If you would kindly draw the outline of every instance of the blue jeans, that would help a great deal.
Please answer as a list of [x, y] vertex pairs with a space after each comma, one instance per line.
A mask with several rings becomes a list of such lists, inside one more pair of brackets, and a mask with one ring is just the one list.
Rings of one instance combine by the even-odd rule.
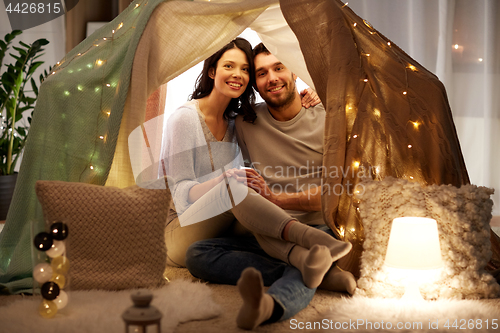
[[[265, 286], [270, 286], [267, 292], [282, 309], [282, 315], [277, 318], [272, 317], [273, 321], [285, 320], [293, 316], [306, 307], [313, 298], [316, 288], [312, 289], [305, 286], [300, 271], [282, 261], [269, 256], [262, 249], [254, 237], [250, 236], [239, 236], [208, 239], [196, 242], [189, 247], [186, 254], [186, 266], [195, 277], [215, 283], [235, 285], [240, 277], [243, 270], [248, 267], [253, 267], [261, 272], [263, 280]], [[332, 235], [335, 234], [325, 225], [315, 227]]]

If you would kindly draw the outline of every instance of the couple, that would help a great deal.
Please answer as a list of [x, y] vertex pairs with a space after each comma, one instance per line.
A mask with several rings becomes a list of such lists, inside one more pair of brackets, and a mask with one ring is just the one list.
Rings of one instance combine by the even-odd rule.
[[[187, 267], [194, 276], [216, 283], [237, 284], [244, 302], [237, 319], [239, 328], [252, 329], [263, 323], [287, 319], [307, 306], [318, 286], [332, 290], [353, 293], [356, 284], [352, 274], [340, 270], [333, 263], [351, 250], [351, 244], [337, 240], [325, 225], [320, 211], [322, 148], [325, 112], [321, 105], [305, 109], [315, 97], [310, 92], [302, 99], [295, 86], [295, 76], [260, 43], [253, 51], [250, 44], [242, 38], [236, 38], [205, 61], [191, 100], [173, 113], [167, 124], [166, 169], [173, 200], [166, 228], [167, 261], [169, 265]], [[238, 146], [244, 156], [256, 169], [239, 169], [237, 164]], [[253, 85], [267, 103], [254, 105]], [[263, 285], [271, 285], [267, 293], [263, 292]]]

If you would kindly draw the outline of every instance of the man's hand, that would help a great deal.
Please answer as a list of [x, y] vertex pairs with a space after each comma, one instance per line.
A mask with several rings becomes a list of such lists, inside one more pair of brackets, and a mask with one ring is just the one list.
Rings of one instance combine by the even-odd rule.
[[266, 183], [264, 179], [256, 170], [252, 169], [242, 169], [233, 171], [232, 177], [236, 178], [240, 182], [246, 182], [246, 185], [265, 198], [272, 202], [276, 204], [277, 199], [277, 195], [270, 190]]
[[302, 97], [301, 102], [303, 107], [308, 108], [312, 106], [315, 106], [321, 102], [318, 95], [317, 94], [313, 89], [309, 88], [303, 90], [300, 94]]

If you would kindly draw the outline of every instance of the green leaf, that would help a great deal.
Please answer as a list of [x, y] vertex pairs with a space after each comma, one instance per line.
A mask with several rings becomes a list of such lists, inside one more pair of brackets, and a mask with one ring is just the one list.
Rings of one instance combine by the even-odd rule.
[[33, 74], [39, 66], [43, 64], [43, 62], [41, 61], [37, 62], [32, 63], [28, 71], [28, 76]]
[[35, 46], [43, 46], [49, 44], [49, 41], [47, 39], [41, 38], [43, 39], [39, 39], [35, 41], [32, 45]]
[[17, 50], [22, 56], [26, 56], [27, 54], [26, 50], [18, 47], [16, 47], [14, 45], [13, 49]]
[[29, 49], [30, 47], [31, 46], [21, 41], [18, 43], [20, 44], [26, 48]]
[[31, 84], [33, 91], [38, 98], [38, 88], [34, 79], [32, 77], [31, 79]]
[[12, 57], [21, 62], [23, 61], [23, 58], [20, 57], [11, 53], [9, 53]]

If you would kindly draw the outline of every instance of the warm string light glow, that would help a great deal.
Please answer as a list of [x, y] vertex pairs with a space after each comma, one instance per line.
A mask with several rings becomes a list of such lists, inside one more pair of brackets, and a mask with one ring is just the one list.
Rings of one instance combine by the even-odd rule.
[[[408, 70], [414, 72], [419, 72], [416, 66], [407, 62], [405, 59], [402, 59], [398, 52], [397, 48], [392, 48], [392, 43], [379, 34], [367, 20], [363, 20], [364, 25], [369, 28], [368, 32], [372, 35], [376, 35], [384, 41], [387, 46], [387, 50], [395, 55], [399, 60], [404, 69], [405, 78], [406, 86], [402, 93], [403, 96], [408, 96], [409, 87], [408, 74]], [[368, 63], [370, 66], [370, 60], [371, 54], [368, 52], [364, 52], [356, 42], [355, 44], [359, 51], [360, 57], [363, 57]], [[409, 121], [413, 124], [414, 130], [418, 130], [422, 122], [414, 121]], [[381, 117], [380, 110], [374, 109], [373, 113], [375, 117]], [[353, 165], [356, 169], [360, 163], [359, 161], [355, 161]], [[362, 79], [364, 83], [368, 83], [370, 79], [366, 78]], [[356, 134], [352, 135], [352, 139], [356, 139], [359, 135]], [[357, 22], [353, 22], [353, 27], [357, 29]], [[459, 49], [459, 45], [458, 44], [454, 45], [454, 49]], [[376, 173], [380, 173], [380, 168], [377, 166]], [[370, 85], [372, 89], [372, 93], [377, 97], [376, 93]], [[484, 60], [480, 57], [477, 61], [481, 62]], [[407, 149], [411, 149], [413, 146], [409, 144]], [[341, 7], [347, 7], [347, 2], [346, 4]], [[411, 104], [409, 104], [410, 110], [411, 113]], [[413, 179], [413, 176], [410, 176], [410, 179]], [[346, 109], [347, 113], [350, 110]], [[464, 48], [460, 46], [462, 49]]]
[[415, 72], [418, 72], [418, 70], [414, 65], [410, 64], [408, 64], [407, 68]]
[[[135, 24], [140, 11], [132, 11], [133, 15], [137, 15], [128, 26], [126, 30], [121, 30], [120, 35], [115, 35], [115, 32], [125, 27], [124, 23], [120, 22], [116, 28], [111, 31], [111, 36], [99, 37], [101, 38], [94, 40], [87, 49], [80, 52], [75, 55], [70, 59], [64, 59], [56, 64], [51, 75], [57, 74], [58, 71], [64, 69], [76, 59], [90, 52], [93, 48], [101, 46], [105, 43], [112, 43], [126, 34], [131, 29], [135, 29]], [[98, 142], [104, 143], [106, 140], [106, 135], [100, 135], [95, 138], [96, 140], [93, 153], [89, 157], [90, 159], [87, 170], [91, 170], [94, 172], [98, 172], [98, 168], [91, 161], [98, 156], [97, 145]], [[86, 64], [86, 68], [91, 69], [96, 69], [106, 65], [106, 59], [97, 59], [92, 63]], [[95, 93], [101, 93], [101, 107], [105, 107], [103, 104], [103, 90], [101, 85], [94, 88]], [[104, 81], [103, 86], [117, 88], [118, 83], [115, 79], [115, 81], [107, 82]], [[111, 111], [107, 108], [101, 110], [106, 119], [110, 117]], [[84, 86], [80, 85], [77, 85], [77, 90], [81, 92], [85, 90]], [[147, 1], [143, 4], [136, 4], [134, 9], [138, 8], [142, 5], [146, 5]], [[70, 91], [65, 90], [63, 95], [70, 96]], [[67, 73], [71, 74], [75, 71], [72, 69], [68, 69]], [[83, 68], [79, 68], [75, 70], [80, 73]], [[86, 171], [83, 169], [80, 179]]]

